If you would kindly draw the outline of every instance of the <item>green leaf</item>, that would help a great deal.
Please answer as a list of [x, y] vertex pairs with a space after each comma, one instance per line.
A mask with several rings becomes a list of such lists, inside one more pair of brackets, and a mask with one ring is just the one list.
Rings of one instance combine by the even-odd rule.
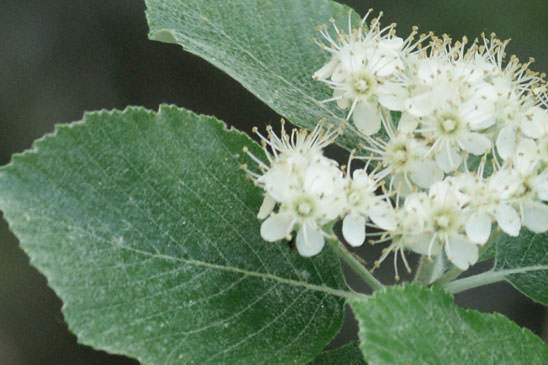
[[[295, 124], [304, 128], [312, 129], [318, 120], [325, 117], [329, 122], [337, 125], [343, 123], [347, 112], [338, 109], [334, 103], [318, 104], [333, 95], [327, 86], [312, 79], [313, 73], [329, 59], [329, 54], [311, 41], [312, 37], [321, 38], [316, 26], [328, 23], [332, 16], [341, 28], [347, 29], [349, 8], [329, 0], [241, 0], [237, 1], [215, 0], [145, 0], [151, 39], [180, 44], [185, 50], [203, 58], [228, 74], [277, 112]], [[356, 148], [360, 141], [357, 130], [351, 122], [336, 143], [349, 149]], [[353, 24], [358, 24], [358, 15], [353, 13]]]
[[496, 243], [495, 266], [494, 270], [505, 275], [506, 279], [521, 292], [536, 301], [548, 306], [548, 233], [540, 234], [535, 234], [523, 228], [518, 237], [510, 237], [504, 234], [500, 236]]
[[82, 122], [57, 127], [55, 133], [38, 140], [30, 151], [14, 156], [12, 163], [0, 169], [0, 208], [33, 263], [47, 278], [50, 285], [64, 302], [63, 312], [70, 328], [83, 343], [111, 352], [136, 357], [145, 364], [218, 363], [277, 363], [304, 362], [314, 358], [339, 330], [343, 314], [344, 283], [338, 260], [328, 249], [314, 259], [303, 259], [283, 243], [266, 243], [260, 237], [256, 215], [262, 196], [238, 167], [248, 160], [241, 147], [246, 145], [260, 157], [262, 149], [244, 134], [227, 130], [221, 121], [165, 105], [156, 113], [141, 108], [86, 114]]
[[315, 360], [310, 363], [310, 365], [331, 365], [335, 364], [356, 365], [365, 365], [366, 363], [360, 350], [358, 342], [352, 342], [339, 348], [332, 350], [326, 351], [320, 354]]
[[359, 322], [361, 349], [366, 360], [372, 364], [542, 364], [548, 363], [548, 347], [543, 341], [528, 330], [520, 327], [501, 314], [486, 314], [473, 310], [464, 309], [454, 304], [452, 296], [439, 288], [429, 288], [413, 285], [407, 285], [402, 287], [391, 287], [376, 293], [366, 301], [352, 301], [351, 305]]

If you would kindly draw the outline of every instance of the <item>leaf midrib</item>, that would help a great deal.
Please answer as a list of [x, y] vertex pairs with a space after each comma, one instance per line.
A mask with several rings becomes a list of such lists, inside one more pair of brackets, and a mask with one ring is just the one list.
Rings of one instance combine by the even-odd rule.
[[238, 273], [248, 276], [273, 280], [285, 284], [295, 286], [299, 286], [310, 290], [322, 292], [347, 299], [359, 300], [363, 299], [364, 295], [347, 291], [336, 289], [330, 287], [318, 285], [300, 281], [285, 278], [268, 273], [264, 273], [246, 270], [235, 266], [221, 265], [199, 260], [182, 258], [158, 253], [153, 253], [122, 245], [115, 245], [121, 249], [127, 250], [136, 254], [163, 260], [180, 262], [195, 266], [206, 267], [212, 269]]

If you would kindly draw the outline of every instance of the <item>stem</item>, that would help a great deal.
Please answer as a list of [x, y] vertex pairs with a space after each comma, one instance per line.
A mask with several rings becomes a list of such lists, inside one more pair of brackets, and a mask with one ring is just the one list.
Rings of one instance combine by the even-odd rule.
[[344, 246], [338, 239], [334, 239], [329, 241], [334, 249], [337, 255], [356, 273], [371, 287], [374, 291], [383, 289], [384, 285], [373, 276]]
[[443, 287], [450, 293], [454, 294], [477, 287], [497, 282], [504, 280], [506, 275], [501, 271], [488, 271], [486, 272], [457, 280], [448, 283]]
[[443, 287], [449, 292], [454, 294], [477, 287], [505, 280], [508, 275], [524, 273], [531, 271], [543, 270], [547, 270], [548, 266], [539, 265], [537, 266], [532, 266], [513, 269], [501, 270], [496, 271], [492, 270], [486, 272], [450, 282]]

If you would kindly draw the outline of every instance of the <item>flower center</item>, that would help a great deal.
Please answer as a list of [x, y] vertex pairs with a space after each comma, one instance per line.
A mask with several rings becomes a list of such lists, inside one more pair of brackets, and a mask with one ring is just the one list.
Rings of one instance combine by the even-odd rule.
[[406, 151], [402, 150], [398, 150], [394, 155], [394, 161], [398, 163], [402, 163], [405, 162], [407, 155]]
[[455, 216], [456, 218], [455, 212], [450, 209], [442, 209], [434, 214], [433, 219], [433, 224], [435, 232], [449, 232], [454, 230], [456, 223]]
[[300, 215], [304, 215], [304, 216], [308, 215], [311, 211], [312, 209], [310, 205], [306, 202], [302, 202], [298, 204], [297, 211], [298, 211]]
[[366, 93], [368, 90], [369, 89], [369, 85], [367, 81], [363, 79], [358, 79], [354, 81], [354, 88], [357, 92], [362, 93]]
[[531, 182], [529, 176], [522, 181], [522, 182], [516, 194], [518, 198], [525, 198], [533, 194], [533, 187], [531, 186]]
[[349, 193], [348, 199], [351, 205], [356, 205], [360, 200], [360, 194], [357, 192], [355, 191], [350, 194]]
[[361, 95], [365, 95], [370, 94], [375, 84], [374, 80], [369, 74], [359, 73], [361, 74], [354, 75], [351, 80], [351, 86], [355, 94]]
[[436, 115], [436, 128], [437, 130], [433, 133], [438, 135], [438, 137], [443, 137], [453, 139], [459, 135], [464, 125], [458, 116], [453, 113], [445, 113]]
[[444, 119], [441, 124], [442, 128], [446, 133], [450, 133], [455, 131], [457, 127], [457, 123], [455, 119], [451, 118], [447, 118], [449, 119]]
[[386, 149], [386, 155], [383, 161], [388, 165], [394, 168], [400, 169], [404, 168], [408, 163], [410, 159], [409, 151], [408, 147], [405, 142], [400, 141], [396, 141], [396, 143], [389, 143]]
[[448, 228], [450, 223], [450, 219], [447, 215], [443, 215], [435, 218], [435, 223], [439, 228], [444, 229]]
[[313, 215], [315, 206], [314, 201], [309, 197], [304, 197], [295, 202], [294, 208], [297, 215], [302, 218], [307, 218]]

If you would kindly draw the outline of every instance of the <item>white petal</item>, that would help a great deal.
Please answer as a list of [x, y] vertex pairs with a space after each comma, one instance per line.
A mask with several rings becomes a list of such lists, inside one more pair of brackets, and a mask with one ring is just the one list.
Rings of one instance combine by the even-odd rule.
[[391, 177], [390, 186], [392, 187], [393, 191], [400, 195], [400, 196], [404, 197], [412, 193], [413, 193], [413, 186], [409, 183], [409, 179], [405, 179], [405, 176], [401, 173], [396, 173], [398, 174], [393, 174]]
[[[537, 195], [539, 199], [544, 201], [548, 201], [548, 181], [544, 180], [546, 181], [537, 182], [534, 186], [535, 189], [537, 193]], [[538, 177], [542, 178], [542, 177], [546, 178], [546, 176], [540, 175]]]
[[417, 72], [417, 76], [422, 83], [429, 85], [436, 80], [436, 76], [441, 70], [440, 64], [432, 59], [427, 58], [422, 60], [418, 63]]
[[297, 176], [292, 171], [291, 167], [287, 164], [282, 164], [278, 163], [271, 166], [267, 173], [260, 177], [258, 181], [264, 184], [264, 187], [268, 195], [272, 196], [276, 201], [281, 202], [286, 201], [292, 197], [292, 189], [291, 187], [298, 183]]
[[276, 202], [269, 194], [266, 194], [262, 204], [257, 215], [257, 218], [262, 220], [263, 219], [264, 219], [271, 213], [275, 206]]
[[381, 124], [381, 120], [380, 113], [378, 109], [376, 104], [365, 101], [361, 101], [355, 108], [353, 115], [353, 120], [355, 124], [359, 131], [367, 135], [371, 135], [376, 133], [380, 130]]
[[[492, 101], [496, 101], [498, 97], [498, 89], [494, 85], [484, 82], [482, 82], [474, 88], [474, 96], [478, 98], [480, 97], [483, 99], [487, 98], [488, 100]], [[484, 76], [482, 72], [475, 72], [475, 78], [480, 77], [480, 78]], [[471, 80], [469, 79], [469, 81], [473, 81]]]
[[455, 196], [453, 190], [456, 190], [457, 187], [449, 183], [450, 180], [447, 179], [432, 185], [429, 190], [428, 195], [434, 202], [438, 202], [442, 204], [446, 203], [446, 199], [450, 198]]
[[462, 270], [466, 270], [471, 265], [475, 263], [478, 259], [478, 246], [460, 235], [451, 235], [445, 245], [445, 251], [448, 258], [455, 266]]
[[398, 53], [391, 50], [381, 50], [373, 48], [367, 50], [367, 66], [371, 71], [373, 73], [379, 77], [385, 77], [390, 75], [397, 71], [398, 68], [403, 69], [403, 64]]
[[324, 237], [319, 229], [315, 226], [308, 223], [304, 223], [300, 228], [297, 234], [296, 241], [296, 247], [301, 256], [306, 257], [310, 257], [316, 255], [321, 252], [325, 242]]
[[337, 83], [343, 82], [347, 77], [348, 76], [348, 72], [341, 63], [339, 63], [334, 70], [331, 76], [332, 81], [336, 82]]
[[473, 242], [479, 244], [484, 244], [488, 239], [490, 235], [491, 231], [491, 219], [488, 214], [482, 213], [473, 213], [468, 219], [466, 223], [466, 233], [469, 239]]
[[531, 107], [527, 112], [524, 119], [520, 125], [522, 133], [526, 135], [527, 137], [536, 139], [544, 137], [548, 131], [548, 111], [545, 110], [539, 107]]
[[537, 145], [533, 140], [528, 139], [524, 139], [519, 142], [516, 150], [515, 161], [515, 168], [520, 174], [524, 175], [528, 174], [534, 170], [539, 162], [540, 157], [539, 152]]
[[506, 126], [501, 129], [498, 135], [496, 142], [497, 151], [504, 161], [505, 160], [514, 155], [516, 148], [517, 142], [515, 130], [512, 126]]
[[272, 242], [280, 240], [284, 238], [289, 235], [293, 227], [294, 219], [292, 215], [288, 213], [279, 213], [272, 215], [261, 224], [260, 232], [262, 237], [267, 241]]
[[313, 79], [318, 80], [324, 80], [330, 77], [339, 63], [339, 61], [336, 57], [332, 57], [331, 60], [314, 73], [313, 78]]
[[529, 111], [529, 112], [532, 116], [533, 121], [538, 125], [541, 132], [541, 135], [536, 137], [537, 138], [545, 137], [548, 132], [548, 110], [540, 108], [541, 107], [532, 107]]
[[488, 178], [488, 189], [497, 193], [499, 199], [503, 200], [511, 198], [517, 191], [522, 185], [522, 180], [516, 172], [512, 169], [504, 168], [499, 170], [493, 174]]
[[397, 52], [400, 52], [403, 46], [404, 42], [402, 38], [398, 37], [395, 37], [390, 39], [382, 40], [378, 43], [378, 47], [382, 49], [389, 50]]
[[531, 202], [523, 206], [523, 222], [527, 228], [531, 231], [535, 233], [542, 233], [548, 231], [548, 206], [541, 203], [535, 202]]
[[422, 161], [417, 161], [413, 166], [410, 176], [411, 180], [419, 186], [423, 188], [428, 188], [434, 183], [443, 179], [444, 175], [443, 171], [440, 168], [434, 161], [430, 160], [424, 160]]
[[385, 201], [378, 199], [372, 206], [369, 212], [369, 216], [373, 223], [379, 227], [385, 230], [391, 231], [396, 229], [397, 222], [394, 209]]
[[417, 96], [412, 97], [406, 100], [404, 103], [405, 110], [415, 117], [421, 117], [425, 116], [429, 114], [434, 110], [434, 106], [430, 98], [430, 93], [424, 93]]
[[304, 171], [299, 171], [303, 176], [302, 186], [307, 193], [313, 194], [319, 196], [331, 196], [342, 186], [343, 182], [342, 183], [343, 176], [341, 171], [337, 166], [335, 160], [331, 165], [329, 159], [324, 157], [319, 157], [317, 162], [310, 163], [310, 165], [306, 167]]
[[348, 214], [344, 219], [342, 225], [342, 232], [345, 239], [350, 245], [354, 247], [361, 246], [365, 240], [366, 231], [365, 230], [366, 219], [362, 216], [358, 214]]
[[406, 236], [404, 242], [406, 247], [411, 250], [419, 254], [431, 257], [435, 257], [441, 252], [441, 247], [438, 240], [433, 240], [433, 236], [430, 234], [422, 233], [420, 234], [415, 234]]
[[459, 102], [460, 94], [457, 85], [448, 81], [439, 81], [432, 86], [432, 90], [430, 96], [430, 100], [433, 104], [435, 109], [441, 110], [445, 110], [447, 107], [447, 105], [454, 105]]
[[541, 131], [538, 125], [531, 120], [524, 119], [520, 124], [520, 131], [526, 136], [530, 138], [537, 138], [541, 135]]
[[352, 185], [361, 189], [374, 191], [375, 190], [375, 180], [369, 176], [369, 175], [365, 169], [356, 169], [352, 174], [352, 178], [353, 180]]
[[461, 117], [465, 122], [469, 124], [472, 130], [478, 130], [488, 128], [496, 122], [495, 113], [495, 109], [494, 104], [490, 101], [485, 101], [482, 99], [473, 99], [468, 102], [464, 103], [459, 110]]
[[521, 220], [518, 213], [512, 206], [506, 204], [502, 204], [497, 206], [495, 213], [495, 217], [500, 228], [507, 234], [514, 237], [518, 236], [521, 228]]
[[456, 148], [451, 147], [449, 150], [443, 146], [440, 150], [435, 153], [435, 159], [437, 164], [443, 171], [447, 173], [451, 172], [460, 166], [462, 159]]
[[419, 232], [424, 229], [425, 221], [428, 217], [430, 208], [429, 200], [425, 193], [415, 193], [410, 195], [405, 198], [404, 206], [404, 210], [407, 216], [406, 222], [401, 223], [407, 224], [411, 227], [414, 232]]
[[489, 138], [482, 134], [469, 132], [471, 133], [466, 133], [459, 139], [459, 143], [461, 148], [475, 155], [481, 155], [488, 152], [491, 147], [491, 142]]
[[404, 102], [407, 97], [407, 90], [402, 86], [397, 84], [391, 83], [386, 83], [383, 85], [378, 87], [377, 91], [379, 103], [386, 108], [393, 111], [400, 111], [404, 109]]
[[343, 109], [347, 109], [351, 106], [351, 102], [349, 98], [344, 96], [345, 95], [345, 91], [340, 89], [335, 89], [333, 93], [333, 98], [342, 97], [336, 100], [336, 102], [339, 108]]
[[407, 112], [403, 112], [401, 117], [398, 123], [398, 131], [400, 131], [403, 133], [409, 134], [414, 132], [417, 127], [419, 122], [418, 119], [413, 116], [409, 113]]

